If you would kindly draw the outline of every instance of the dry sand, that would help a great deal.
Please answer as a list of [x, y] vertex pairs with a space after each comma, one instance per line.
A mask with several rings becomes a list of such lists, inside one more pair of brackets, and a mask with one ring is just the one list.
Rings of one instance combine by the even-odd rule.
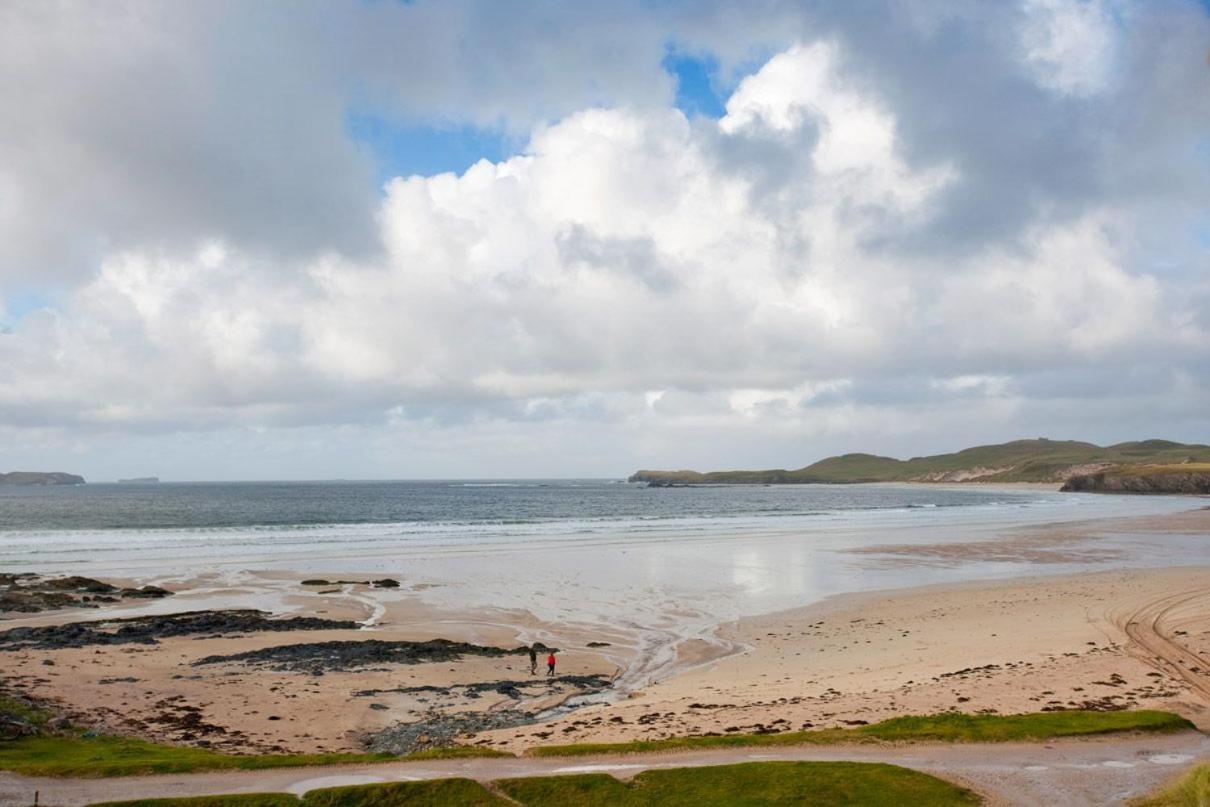
[[743, 620], [725, 630], [730, 636], [751, 646], [751, 651], [675, 677], [615, 705], [588, 708], [543, 726], [493, 734], [511, 749], [551, 741], [604, 742], [711, 732], [724, 733], [855, 725], [901, 715], [945, 711], [1014, 713], [1063, 708], [1155, 708], [1175, 711], [1210, 729], [1210, 569], [1187, 569], [1108, 572], [989, 584], [971, 584], [842, 597], [802, 609]]

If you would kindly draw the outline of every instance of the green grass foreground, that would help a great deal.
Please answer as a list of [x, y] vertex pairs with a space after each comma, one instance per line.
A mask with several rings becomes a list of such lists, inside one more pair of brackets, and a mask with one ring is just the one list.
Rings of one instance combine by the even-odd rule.
[[1132, 802], [1133, 807], [1210, 807], [1210, 761], [1198, 765], [1174, 783], [1149, 796]]
[[106, 777], [215, 770], [250, 770], [348, 763], [379, 762], [398, 758], [388, 754], [350, 754], [344, 753], [289, 755], [234, 755], [198, 748], [168, 746], [137, 739], [111, 736], [43, 735], [0, 742], [0, 769], [32, 776], [75, 777]]
[[353, 786], [323, 789], [307, 792], [301, 800], [302, 807], [392, 807], [396, 805], [407, 805], [411, 807], [443, 807], [456, 805], [470, 807], [505, 807], [509, 802], [488, 790], [485, 786], [473, 780], [460, 778], [425, 781]]
[[[1172, 713], [1154, 711], [1091, 712], [1066, 711], [1007, 716], [948, 714], [920, 717], [901, 717], [858, 728], [776, 733], [681, 737], [658, 740], [618, 743], [541, 746], [527, 752], [535, 756], [578, 756], [594, 754], [651, 752], [753, 746], [824, 745], [877, 742], [994, 742], [1038, 740], [1128, 731], [1166, 732], [1193, 728], [1190, 722]], [[0, 742], [0, 769], [33, 776], [78, 777], [104, 777], [217, 770], [247, 770], [376, 762], [401, 759], [389, 754], [336, 753], [295, 755], [232, 755], [204, 749], [161, 745], [138, 739], [111, 736], [43, 735]], [[417, 752], [402, 759], [423, 760], [510, 756], [504, 752], [483, 747], [462, 746]]]
[[110, 802], [103, 807], [424, 807], [495, 807], [518, 803], [538, 807], [572, 805], [579, 807], [715, 807], [742, 805], [798, 804], [825, 807], [859, 804], [871, 807], [893, 807], [910, 804], [951, 807], [981, 803], [977, 795], [930, 775], [887, 764], [838, 762], [760, 762], [731, 765], [645, 771], [626, 783], [604, 774], [537, 777], [499, 780], [486, 787], [467, 778], [354, 786], [310, 791], [301, 800], [289, 795], [263, 794], [217, 797]]
[[645, 771], [626, 783], [603, 774], [501, 780], [494, 783], [503, 793], [525, 805], [573, 804], [585, 807], [675, 807], [681, 805], [751, 805], [796, 804], [827, 806], [860, 804], [869, 807], [895, 807], [912, 804], [943, 806], [980, 804], [976, 794], [933, 776], [888, 764], [840, 762], [758, 762], [733, 765]]
[[1073, 710], [1016, 715], [976, 715], [949, 713], [930, 716], [894, 718], [871, 725], [848, 729], [831, 729], [765, 734], [735, 734], [715, 736], [695, 736], [613, 743], [594, 743], [542, 746], [527, 751], [531, 756], [578, 756], [598, 754], [656, 752], [717, 748], [759, 746], [824, 745], [879, 742], [994, 742], [1029, 741], [1130, 731], [1169, 732], [1195, 728], [1191, 722], [1175, 714], [1153, 710], [1102, 712]]
[[[235, 794], [208, 796], [134, 800], [115, 802], [103, 802], [104, 805], [121, 805], [125, 807], [298, 807], [301, 803], [299, 799], [291, 794], [279, 793], [254, 793], [250, 794]], [[100, 803], [91, 807], [101, 807]]]

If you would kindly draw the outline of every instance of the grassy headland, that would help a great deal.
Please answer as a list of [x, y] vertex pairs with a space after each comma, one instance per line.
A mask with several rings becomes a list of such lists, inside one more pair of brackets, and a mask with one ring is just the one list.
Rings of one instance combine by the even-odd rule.
[[1104, 447], [1077, 441], [1058, 441], [1039, 438], [970, 448], [958, 452], [902, 460], [890, 457], [859, 453], [830, 457], [797, 470], [714, 471], [710, 472], [641, 470], [631, 476], [630, 481], [661, 485], [702, 484], [783, 484], [893, 482], [1062, 482], [1077, 474], [1092, 473], [1119, 466], [1170, 466], [1188, 463], [1210, 463], [1210, 446], [1158, 440], [1127, 442]]

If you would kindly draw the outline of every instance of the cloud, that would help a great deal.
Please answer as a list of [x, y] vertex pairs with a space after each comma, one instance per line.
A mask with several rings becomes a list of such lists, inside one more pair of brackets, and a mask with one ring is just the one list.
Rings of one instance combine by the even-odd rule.
[[493, 2], [418, 3], [216, 2], [166, 4], [141, 0], [109, 4], [20, 0], [0, 8], [0, 95], [7, 109], [0, 127], [0, 288], [37, 281], [72, 285], [112, 252], [151, 245], [179, 250], [205, 238], [222, 238], [285, 260], [336, 251], [365, 255], [376, 246], [372, 217], [379, 195], [372, 158], [345, 131], [349, 113], [372, 113], [403, 122], [467, 123], [520, 130], [595, 103], [665, 103], [675, 88], [659, 66], [665, 45], [657, 27], [633, 24], [633, 16], [587, 6], [565, 15], [557, 5], [531, 7], [522, 14]]
[[[583, 442], [607, 464], [786, 465], [837, 449], [919, 450], [1030, 433], [1117, 439], [1123, 428], [1190, 437], [1207, 396], [1204, 222], [1210, 165], [1198, 116], [1210, 110], [1200, 33], [1210, 31], [1205, 14], [1180, 2], [1148, 6], [1038, 2], [1018, 6], [892, 4], [882, 25], [835, 7], [769, 3], [766, 15], [745, 25], [726, 4], [565, 17], [552, 7], [533, 12], [552, 26], [528, 34], [532, 16], [486, 12], [473, 4], [315, 6], [296, 16], [273, 4], [256, 6], [238, 31], [219, 6], [128, 6], [108, 20], [17, 4], [1, 12], [64, 59], [58, 68], [30, 68], [29, 52], [0, 56], [40, 79], [23, 89], [11, 75], [0, 91], [31, 113], [0, 126], [0, 243], [4, 265], [66, 265], [51, 305], [10, 315], [0, 339], [0, 438], [8, 445], [109, 445], [115, 434], [182, 453], [195, 433], [260, 447], [263, 469], [303, 467], [325, 452], [400, 474], [404, 456], [458, 474], [439, 444], [522, 471], [556, 472], [540, 452]], [[368, 162], [340, 126], [351, 104], [405, 117], [451, 118], [524, 132], [517, 156], [474, 164], [462, 174], [397, 177], [375, 192]], [[673, 86], [660, 68], [671, 28], [737, 78], [721, 119], [688, 118], [671, 106]], [[282, 29], [273, 46], [247, 64], [234, 58], [266, 24]], [[304, 459], [274, 440], [319, 446]], [[214, 474], [233, 473], [213, 454]]]
[[[356, 410], [416, 399], [456, 403], [568, 396], [587, 389], [628, 394], [656, 388], [789, 389], [898, 365], [935, 373], [951, 363], [1061, 363], [1110, 356], [1140, 340], [1149, 345], [1196, 341], [1198, 333], [1170, 322], [1155, 279], [1118, 266], [1109, 223], [1095, 213], [1073, 226], [1039, 226], [1020, 252], [992, 248], [938, 278], [932, 266], [865, 250], [865, 238], [887, 218], [927, 223], [933, 198], [959, 178], [949, 165], [910, 167], [897, 152], [894, 121], [877, 98], [847, 90], [836, 72], [834, 43], [818, 43], [785, 51], [740, 85], [721, 121], [691, 123], [675, 110], [587, 110], [536, 132], [525, 154], [497, 164], [482, 162], [464, 173], [394, 180], [377, 214], [384, 259], [361, 264], [335, 255], [286, 267], [262, 267], [253, 253], [211, 243], [192, 254], [129, 252], [109, 258], [63, 312], [21, 324], [6, 355], [27, 357], [27, 376], [10, 378], [9, 394], [40, 409], [52, 401], [30, 398], [31, 389], [54, 390], [65, 378], [91, 380], [90, 396], [106, 403], [82, 416], [101, 422], [143, 419], [149, 409], [168, 421], [236, 411], [253, 421], [329, 416], [325, 397]], [[773, 135], [807, 149], [778, 215], [769, 216], [768, 198], [730, 164], [726, 140], [759, 140]], [[933, 341], [945, 359], [919, 355]], [[48, 354], [64, 363], [39, 369]]]
[[1096, 0], [1029, 0], [1025, 5], [1026, 18], [1021, 31], [1022, 46], [1025, 52], [1024, 60], [1042, 86], [1060, 93], [1075, 95], [1090, 95], [1105, 88], [1112, 68], [1116, 39], [1116, 27], [1106, 3]]

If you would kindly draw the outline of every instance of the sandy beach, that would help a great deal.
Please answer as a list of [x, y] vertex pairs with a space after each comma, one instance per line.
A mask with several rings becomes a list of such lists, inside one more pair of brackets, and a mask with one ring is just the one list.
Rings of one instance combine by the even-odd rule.
[[[238, 600], [258, 583], [298, 590], [284, 599], [293, 614], [359, 622], [352, 629], [206, 634], [158, 638], [154, 645], [134, 644], [8, 650], [0, 654], [5, 687], [50, 703], [77, 723], [108, 731], [238, 752], [362, 751], [371, 736], [393, 724], [438, 719], [448, 714], [546, 712], [574, 696], [604, 689], [634, 655], [634, 637], [621, 633], [584, 632], [574, 624], [546, 625], [519, 611], [436, 611], [411, 598], [381, 602], [390, 595], [365, 585], [342, 585], [323, 593], [279, 573], [259, 579], [249, 576], [249, 588], [224, 592], [199, 585], [172, 598], [173, 609], [139, 607], [53, 613], [6, 621], [6, 627], [46, 627], [76, 621], [137, 618], [148, 610], [190, 611]], [[527, 654], [481, 657], [472, 654], [429, 662], [398, 664], [356, 660], [352, 666], [333, 665], [329, 659], [293, 664], [201, 660], [285, 647], [318, 647], [332, 642], [418, 643], [436, 638], [509, 651], [537, 641], [559, 649], [557, 677], [546, 678], [544, 651], [538, 675], [531, 675]], [[601, 682], [576, 682], [577, 676], [598, 676]]]
[[[103, 730], [238, 752], [401, 750], [454, 740], [514, 750], [551, 742], [612, 741], [688, 734], [775, 731], [864, 724], [897, 715], [956, 711], [1000, 714], [1055, 709], [1159, 708], [1179, 712], [1205, 728], [1210, 722], [1210, 566], [1122, 569], [948, 584], [834, 596], [808, 606], [732, 620], [704, 638], [682, 637], [654, 681], [637, 674], [654, 663], [642, 631], [593, 622], [542, 619], [523, 609], [450, 608], [429, 603], [421, 583], [385, 589], [369, 584], [370, 576], [344, 573], [320, 586], [301, 574], [272, 571], [178, 581], [175, 596], [161, 600], [8, 617], [5, 628], [37, 628], [78, 622], [273, 605], [274, 618], [346, 620], [345, 627], [282, 631], [240, 630], [162, 636], [151, 643], [11, 646], [0, 654], [4, 687], [51, 704], [76, 722]], [[880, 564], [955, 564], [990, 554], [1032, 563], [1039, 571], [1095, 534], [1209, 535], [1210, 509], [1023, 530], [1000, 539], [870, 546]], [[472, 651], [399, 663], [373, 653], [392, 643], [405, 649], [435, 639], [467, 643]], [[559, 647], [557, 677], [531, 676], [523, 645]], [[338, 659], [329, 643], [359, 643]]]
[[534, 730], [494, 734], [515, 749], [548, 740], [607, 741], [692, 734], [797, 730], [805, 728], [860, 725], [900, 715], [950, 711], [1007, 714], [1056, 709], [1156, 708], [1178, 712], [1203, 727], [1210, 726], [1210, 668], [1196, 666], [1210, 656], [1210, 569], [1200, 568], [1096, 573], [990, 584], [969, 584], [837, 597], [819, 605], [740, 621], [724, 630], [727, 636], [750, 647], [748, 651], [657, 684], [624, 702], [586, 709]]

